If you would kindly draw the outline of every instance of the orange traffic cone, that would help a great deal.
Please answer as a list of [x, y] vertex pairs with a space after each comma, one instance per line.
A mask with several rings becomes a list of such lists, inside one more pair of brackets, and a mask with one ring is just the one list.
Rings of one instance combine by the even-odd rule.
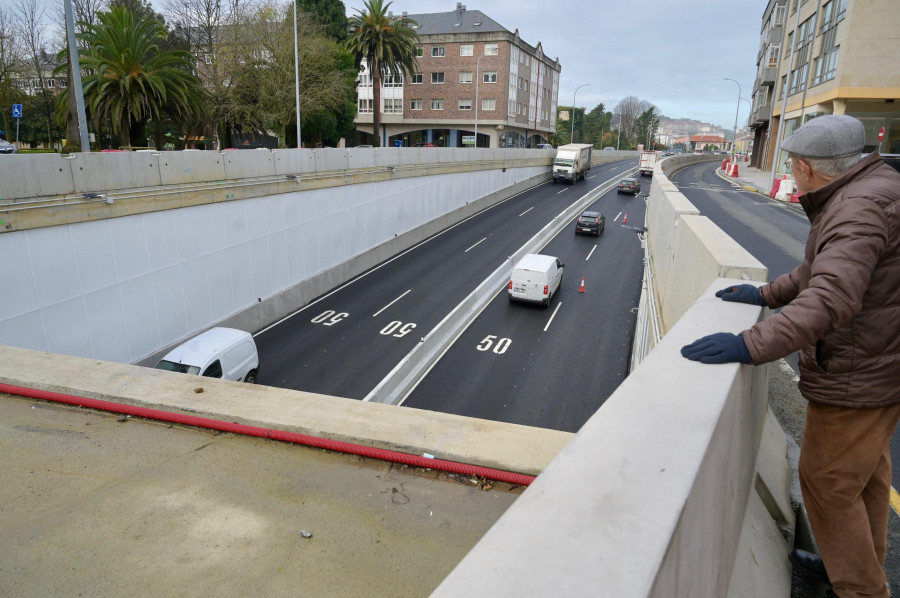
[[585, 289], [584, 277], [583, 276], [581, 283], [579, 291], [580, 293], [584, 293]]
[[625, 213], [624, 216], [623, 220], [623, 224], [627, 223], [627, 213]]

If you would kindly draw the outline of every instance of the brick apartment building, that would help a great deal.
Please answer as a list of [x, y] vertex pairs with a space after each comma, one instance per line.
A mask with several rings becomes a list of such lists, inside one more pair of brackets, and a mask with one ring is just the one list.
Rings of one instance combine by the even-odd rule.
[[525, 147], [545, 142], [555, 132], [560, 70], [559, 60], [545, 57], [540, 42], [534, 47], [519, 39], [518, 29], [512, 33], [478, 10], [469, 11], [460, 2], [453, 12], [403, 15], [417, 22], [421, 43], [418, 49], [417, 70], [408, 81], [390, 79], [383, 81], [381, 95], [381, 143], [372, 135], [373, 107], [372, 79], [365, 65], [359, 76], [357, 127], [361, 142], [379, 146], [413, 146], [417, 143], [428, 142], [445, 147], [473, 147], [477, 115], [477, 147]]

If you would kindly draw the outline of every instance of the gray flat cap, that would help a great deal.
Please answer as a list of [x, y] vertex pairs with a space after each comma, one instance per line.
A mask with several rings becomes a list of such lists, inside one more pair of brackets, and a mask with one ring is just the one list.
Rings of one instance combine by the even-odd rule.
[[783, 143], [781, 149], [795, 155], [812, 158], [836, 158], [861, 153], [865, 144], [865, 130], [863, 124], [855, 118], [845, 115], [824, 115], [813, 119], [800, 127], [789, 137]]

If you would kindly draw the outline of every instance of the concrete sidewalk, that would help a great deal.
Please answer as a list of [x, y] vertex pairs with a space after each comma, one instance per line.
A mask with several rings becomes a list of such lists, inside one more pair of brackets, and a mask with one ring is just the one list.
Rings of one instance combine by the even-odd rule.
[[[736, 182], [749, 191], [757, 192], [768, 197], [772, 186], [771, 170], [763, 170], [758, 168], [750, 167], [748, 162], [738, 162], [738, 177], [729, 177], [723, 169], [717, 168], [717, 174], [721, 177], [733, 182]], [[780, 179], [783, 175], [779, 174], [775, 176]], [[793, 202], [785, 201], [784, 203], [797, 203]]]

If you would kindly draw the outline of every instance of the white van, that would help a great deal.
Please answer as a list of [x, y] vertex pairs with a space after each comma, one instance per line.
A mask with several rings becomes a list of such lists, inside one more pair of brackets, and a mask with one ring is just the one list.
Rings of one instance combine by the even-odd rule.
[[197, 336], [172, 350], [156, 365], [157, 369], [251, 383], [256, 383], [259, 365], [258, 352], [252, 336], [247, 332], [229, 328], [215, 327]]
[[548, 306], [552, 297], [559, 289], [564, 271], [564, 265], [557, 257], [537, 254], [527, 254], [516, 264], [508, 285], [508, 295], [509, 301], [523, 301], [539, 303]]

